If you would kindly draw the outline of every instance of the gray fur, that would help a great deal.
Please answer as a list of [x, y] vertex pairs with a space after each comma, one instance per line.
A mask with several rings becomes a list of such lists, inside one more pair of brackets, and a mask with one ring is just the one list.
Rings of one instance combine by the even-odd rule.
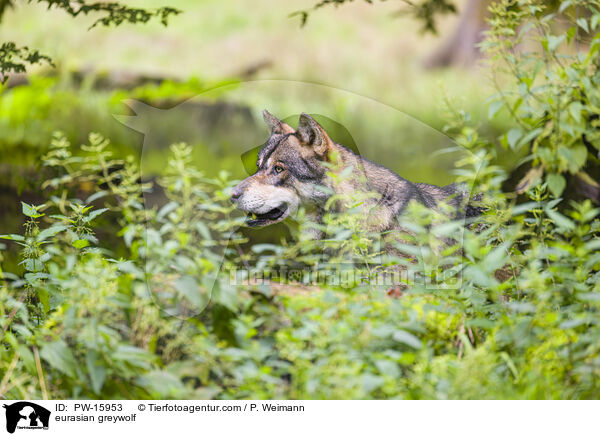
[[[412, 183], [384, 167], [354, 153], [342, 145], [334, 142], [320, 125], [307, 114], [301, 114], [297, 131], [264, 110], [263, 117], [272, 134], [258, 156], [256, 173], [244, 180], [233, 189], [232, 199], [242, 211], [258, 215], [247, 223], [252, 226], [264, 226], [283, 220], [302, 205], [313, 211], [313, 216], [317, 218], [323, 215], [325, 204], [330, 196], [326, 191], [350, 194], [357, 191], [377, 194], [375, 198], [364, 203], [372, 218], [368, 224], [371, 230], [382, 231], [393, 229], [397, 226], [397, 217], [403, 213], [410, 202], [415, 201], [436, 210], [443, 201], [454, 209], [453, 218], [457, 218], [479, 214], [481, 210], [468, 205], [469, 193], [454, 184], [442, 187], [424, 183]], [[352, 175], [340, 183], [334, 183], [328, 172], [342, 171], [350, 166], [352, 170]]]

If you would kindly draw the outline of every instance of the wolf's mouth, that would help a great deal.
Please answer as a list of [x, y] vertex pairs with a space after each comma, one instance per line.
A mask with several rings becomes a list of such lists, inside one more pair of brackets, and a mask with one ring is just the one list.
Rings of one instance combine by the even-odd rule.
[[288, 210], [288, 205], [285, 203], [263, 214], [259, 214], [249, 213], [246, 220], [246, 224], [251, 227], [262, 226], [273, 224], [279, 221], [284, 218], [284, 216]]

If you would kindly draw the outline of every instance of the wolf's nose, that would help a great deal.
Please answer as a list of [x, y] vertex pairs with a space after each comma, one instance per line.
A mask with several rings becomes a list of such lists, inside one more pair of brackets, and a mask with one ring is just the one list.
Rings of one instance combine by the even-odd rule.
[[235, 202], [240, 198], [242, 193], [240, 188], [239, 187], [235, 187], [232, 192], [231, 195], [230, 200], [231, 202]]

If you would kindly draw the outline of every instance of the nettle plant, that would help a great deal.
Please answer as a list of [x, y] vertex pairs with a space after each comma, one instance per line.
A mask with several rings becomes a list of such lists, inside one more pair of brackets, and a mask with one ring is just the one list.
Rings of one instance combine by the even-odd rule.
[[[472, 246], [469, 239], [465, 239], [466, 277], [469, 271], [477, 273], [474, 290], [483, 311], [477, 309], [464, 325], [478, 327], [489, 334], [486, 347], [492, 345], [512, 373], [516, 389], [530, 397], [593, 397], [598, 373], [593, 363], [597, 358], [598, 348], [590, 345], [599, 335], [594, 318], [598, 312], [597, 295], [600, 288], [599, 239], [598, 152], [600, 148], [598, 122], [599, 37], [596, 31], [600, 18], [598, 2], [560, 2], [556, 9], [541, 1], [500, 1], [491, 5], [490, 29], [482, 47], [490, 55], [493, 78], [499, 92], [490, 98], [489, 117], [506, 110], [516, 125], [499, 138], [499, 145], [522, 158], [514, 169], [498, 165], [498, 149], [496, 144], [480, 136], [467, 113], [452, 109], [447, 131], [459, 144], [472, 152], [460, 165], [459, 178], [487, 195], [486, 228], [475, 237], [484, 237], [480, 244]], [[511, 266], [512, 278], [495, 281], [486, 267], [499, 261]], [[553, 390], [548, 384], [535, 382], [535, 376], [561, 383], [563, 390]], [[472, 250], [484, 252], [489, 245], [491, 259], [477, 258]], [[469, 281], [463, 280], [460, 295], [469, 290]], [[539, 368], [532, 368], [534, 358], [543, 362]]]
[[[51, 307], [49, 294], [46, 281], [50, 276], [47, 271], [47, 263], [57, 254], [62, 255], [51, 244], [57, 240], [62, 232], [64, 238], [71, 246], [72, 252], [84, 249], [92, 243], [98, 242], [91, 230], [92, 221], [98, 216], [107, 210], [106, 208], [98, 209], [92, 211], [93, 207], [75, 203], [69, 204], [70, 212], [69, 216], [61, 215], [51, 215], [55, 223], [40, 231], [39, 220], [46, 215], [40, 211], [46, 208], [46, 205], [35, 206], [22, 203], [22, 212], [26, 218], [24, 234], [0, 235], [0, 238], [14, 241], [22, 247], [20, 253], [22, 259], [20, 263], [26, 272], [21, 280], [18, 280], [15, 284], [24, 286], [25, 291], [22, 295], [35, 313], [39, 309], [44, 313], [48, 313]], [[5, 276], [15, 278], [13, 273]], [[42, 316], [40, 311], [37, 316]]]
[[[300, 237], [295, 244], [272, 246], [276, 255], [240, 255], [235, 229], [240, 223], [230, 215], [229, 189], [235, 184], [224, 175], [209, 180], [193, 168], [189, 146], [173, 145], [172, 156], [159, 184], [164, 188], [164, 205], [149, 209], [143, 208], [144, 185], [134, 162], [111, 159], [106, 139], [96, 135], [76, 154], [64, 137], [57, 134], [44, 160], [57, 174], [45, 183], [54, 191], [44, 206], [24, 205], [23, 210], [28, 217], [24, 235], [8, 236], [22, 246], [23, 275], [6, 274], [1, 301], [3, 337], [0, 360], [7, 382], [0, 385], [4, 397], [175, 398], [432, 398], [593, 397], [598, 389], [598, 297], [598, 210], [587, 201], [562, 214], [543, 198], [513, 207], [500, 195], [487, 199], [491, 211], [500, 203], [507, 205], [504, 215], [487, 214], [474, 227], [452, 222], [433, 223], [436, 217], [415, 206], [404, 219], [413, 239], [396, 248], [424, 257], [403, 263], [424, 277], [458, 267], [452, 274], [440, 276], [433, 291], [427, 282], [413, 281], [400, 300], [373, 291], [363, 283], [318, 284], [307, 291], [278, 294], [273, 285], [242, 283], [234, 287], [226, 280], [217, 280], [207, 304], [206, 283], [222, 265], [262, 265], [267, 269], [286, 259], [311, 261], [316, 241]], [[344, 198], [352, 212], [325, 217], [325, 242], [332, 251], [329, 265], [334, 267], [339, 252], [353, 256], [355, 268], [376, 263], [378, 253], [360, 230], [359, 198]], [[99, 221], [116, 219], [122, 243], [104, 242]], [[481, 182], [497, 188], [500, 173], [490, 164]], [[436, 240], [456, 238], [460, 227], [461, 244], [438, 245]], [[468, 158], [461, 176], [467, 179], [475, 173]], [[510, 274], [497, 279], [495, 272], [509, 265]]]
[[532, 187], [543, 183], [552, 198], [587, 198], [600, 203], [600, 189], [596, 175], [600, 169], [600, 86], [600, 35], [597, 31], [600, 23], [600, 1], [560, 1], [557, 8], [547, 2], [532, 0], [503, 0], [491, 4], [490, 30], [481, 46], [493, 62], [492, 75], [499, 93], [490, 97], [489, 116], [493, 117], [500, 111], [506, 111], [517, 125], [501, 138], [501, 145], [522, 157], [521, 164], [529, 170], [516, 186], [517, 192], [523, 193]]
[[[0, 395], [15, 397], [162, 397], [167, 396], [192, 397], [194, 390], [166, 371], [165, 366], [181, 357], [185, 343], [207, 332], [200, 327], [204, 323], [227, 332], [231, 314], [238, 309], [237, 296], [224, 278], [219, 276], [211, 295], [205, 296], [201, 285], [224, 265], [227, 243], [241, 241], [234, 236], [235, 220], [224, 219], [232, 209], [227, 192], [232, 184], [224, 173], [218, 180], [206, 179], [190, 165], [190, 148], [181, 144], [172, 147], [173, 154], [162, 180], [166, 198], [163, 206], [145, 209], [144, 194], [151, 186], [141, 182], [141, 174], [132, 157], [122, 160], [112, 158], [108, 140], [97, 134], [91, 134], [88, 143], [76, 151], [62, 134], [56, 134], [42, 162], [56, 174], [43, 183], [50, 192], [48, 201], [42, 205], [23, 204], [23, 213], [26, 217], [24, 233], [0, 236], [19, 245], [22, 272], [3, 272], [1, 308], [4, 347], [0, 349], [1, 362], [11, 383], [1, 383]], [[16, 374], [29, 374], [34, 377], [21, 378]], [[187, 324], [185, 318], [199, 316]], [[113, 235], [105, 230], [116, 229]]]
[[[158, 179], [164, 201], [155, 208], [144, 208], [144, 193], [149, 189], [133, 159], [113, 160], [104, 137], [91, 134], [89, 143], [75, 153], [63, 136], [57, 134], [44, 161], [56, 174], [44, 183], [51, 192], [43, 205], [22, 205], [27, 222], [22, 235], [3, 235], [21, 248], [21, 272], [5, 272], [0, 291], [0, 324], [2, 331], [0, 396], [7, 398], [466, 398], [597, 398], [600, 387], [600, 210], [597, 206], [598, 124], [598, 8], [596, 2], [563, 2], [551, 12], [542, 1], [501, 1], [492, 5], [491, 29], [484, 44], [498, 65], [500, 93], [491, 98], [489, 116], [507, 110], [516, 124], [496, 143], [483, 137], [464, 112], [454, 110], [446, 132], [471, 153], [458, 163], [458, 180], [484, 194], [485, 213], [473, 223], [437, 222], [434, 215], [414, 206], [404, 218], [409, 240], [395, 244], [399, 253], [414, 257], [391, 256], [388, 267], [400, 264], [430, 281], [412, 280], [402, 298], [391, 298], [358, 281], [342, 285], [324, 283], [279, 294], [274, 284], [230, 283], [217, 273], [224, 265], [269, 270], [297, 264], [310, 268], [325, 257], [324, 269], [351, 258], [351, 268], [370, 268], [379, 264], [380, 250], [361, 229], [360, 196], [346, 198], [349, 213], [325, 216], [322, 244], [306, 236], [315, 226], [301, 217], [296, 239], [243, 252], [228, 193], [234, 183], [224, 174], [210, 180], [193, 168], [189, 146], [175, 145], [165, 173]], [[498, 164], [498, 145], [521, 155], [525, 174]], [[102, 231], [116, 226], [118, 235]], [[506, 189], [516, 179], [517, 191]]]

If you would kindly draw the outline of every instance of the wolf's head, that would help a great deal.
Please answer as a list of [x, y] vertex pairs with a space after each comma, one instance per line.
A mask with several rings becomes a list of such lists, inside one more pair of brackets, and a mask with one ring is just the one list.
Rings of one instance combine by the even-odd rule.
[[233, 189], [231, 198], [241, 211], [248, 212], [247, 225], [252, 226], [264, 226], [280, 222], [298, 209], [299, 205], [318, 205], [326, 201], [328, 196], [320, 187], [327, 171], [323, 163], [327, 161], [334, 144], [323, 128], [312, 118], [304, 113], [300, 115], [298, 130], [294, 129], [265, 110], [262, 115], [271, 133], [269, 139], [259, 153], [257, 163], [257, 172], [240, 183]]

